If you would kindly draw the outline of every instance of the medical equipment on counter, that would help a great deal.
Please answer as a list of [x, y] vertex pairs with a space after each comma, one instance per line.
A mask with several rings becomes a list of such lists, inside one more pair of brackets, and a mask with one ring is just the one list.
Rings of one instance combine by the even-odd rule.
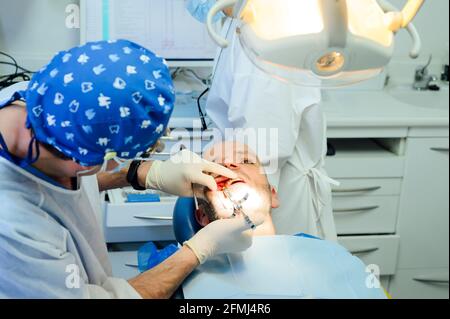
[[[107, 191], [108, 196], [110, 203], [115, 204], [121, 204], [137, 202], [142, 202], [161, 203], [174, 200], [176, 197], [156, 190], [152, 190], [138, 191], [135, 190], [130, 187], [120, 189], [116, 189]], [[142, 200], [139, 200], [139, 196], [143, 198]], [[148, 201], [143, 200], [148, 198]], [[132, 199], [130, 202], [130, 198]]]
[[327, 87], [337, 87], [363, 81], [380, 74], [393, 56], [395, 33], [406, 27], [414, 41], [411, 57], [417, 57], [420, 50], [420, 38], [416, 30], [410, 24], [425, 0], [409, 0], [402, 11], [393, 11], [389, 2], [372, 0], [275, 0], [220, 0], [209, 12], [207, 25], [210, 35], [219, 46], [227, 47], [229, 42], [217, 34], [212, 23], [214, 16], [220, 11], [234, 6], [234, 17], [240, 21], [236, 31], [243, 48], [250, 59], [257, 67], [277, 78], [304, 86]]
[[[107, 243], [123, 243], [138, 242], [161, 241], [173, 240], [174, 238], [172, 227], [172, 213], [176, 203], [177, 197], [151, 190], [139, 192], [129, 188], [111, 190], [107, 191], [109, 201], [105, 201], [103, 205], [103, 216], [102, 221], [105, 238]], [[159, 196], [160, 201], [156, 202], [152, 202], [141, 200], [130, 202], [128, 199], [130, 196], [140, 198]]]
[[206, 99], [205, 95], [198, 91], [190, 91], [182, 92], [178, 91], [176, 94], [176, 102], [174, 110], [171, 118], [169, 122], [169, 127], [172, 128], [198, 129], [203, 128], [203, 121], [207, 127], [211, 127], [211, 121], [206, 115], [205, 117], [206, 112], [204, 106], [206, 103]]
[[161, 200], [159, 195], [155, 194], [141, 194], [137, 193], [139, 194], [127, 194], [127, 201], [128, 203], [139, 202], [146, 202], [150, 203], [155, 202], [160, 202]]

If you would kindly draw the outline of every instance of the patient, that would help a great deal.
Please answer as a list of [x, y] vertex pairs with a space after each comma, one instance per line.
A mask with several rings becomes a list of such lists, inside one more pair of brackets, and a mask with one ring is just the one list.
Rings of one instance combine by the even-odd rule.
[[239, 177], [235, 180], [231, 180], [221, 177], [215, 177], [218, 187], [218, 191], [211, 191], [207, 188], [196, 185], [194, 187], [194, 192], [199, 204], [199, 208], [195, 214], [197, 222], [203, 227], [212, 222], [218, 219], [230, 218], [233, 214], [233, 202], [227, 197], [227, 193], [232, 196], [233, 201], [239, 201], [247, 197], [249, 198], [242, 203], [242, 208], [244, 212], [250, 219], [254, 223], [259, 225], [262, 220], [262, 224], [257, 227], [254, 232], [254, 236], [268, 236], [276, 234], [271, 215], [271, 209], [279, 207], [278, 197], [275, 189], [269, 184], [263, 168], [256, 154], [246, 145], [236, 142], [224, 142], [215, 145], [203, 154], [204, 159], [220, 164], [236, 172]]
[[200, 266], [186, 281], [183, 286], [184, 297], [188, 299], [210, 298], [214, 299], [235, 298], [308, 298], [344, 299], [349, 298], [382, 299], [386, 297], [377, 278], [367, 272], [367, 268], [361, 260], [351, 255], [346, 249], [335, 242], [310, 238], [306, 236], [276, 236], [270, 210], [279, 206], [278, 197], [274, 188], [270, 186], [260, 162], [255, 154], [248, 146], [234, 142], [226, 142], [215, 145], [204, 153], [204, 159], [223, 165], [237, 173], [238, 179], [232, 180], [221, 177], [215, 177], [218, 187], [218, 191], [211, 191], [199, 186], [194, 186], [194, 192], [198, 202], [198, 208], [195, 214], [198, 223], [203, 226], [218, 219], [230, 218], [233, 214], [233, 205], [230, 197], [235, 201], [246, 198], [242, 205], [244, 213], [256, 224], [262, 223], [254, 232], [253, 246], [243, 253], [217, 257]]

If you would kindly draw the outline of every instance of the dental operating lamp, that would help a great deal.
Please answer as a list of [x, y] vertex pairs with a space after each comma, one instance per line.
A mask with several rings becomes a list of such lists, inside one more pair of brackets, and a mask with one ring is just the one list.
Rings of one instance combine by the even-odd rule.
[[413, 48], [409, 56], [416, 58], [420, 51], [421, 42], [417, 31], [411, 22], [423, 5], [424, 0], [409, 0], [401, 11], [395, 9], [387, 0], [375, 0], [219, 0], [209, 13], [207, 21], [208, 32], [212, 38], [222, 48], [228, 47], [228, 41], [220, 36], [214, 28], [213, 18], [218, 12], [228, 8], [233, 8], [233, 16], [239, 21], [236, 30], [240, 43], [250, 60], [260, 69], [275, 77], [298, 85], [320, 87], [338, 87], [352, 84], [369, 79], [381, 73], [393, 56], [396, 33], [403, 28], [407, 29], [413, 40]]

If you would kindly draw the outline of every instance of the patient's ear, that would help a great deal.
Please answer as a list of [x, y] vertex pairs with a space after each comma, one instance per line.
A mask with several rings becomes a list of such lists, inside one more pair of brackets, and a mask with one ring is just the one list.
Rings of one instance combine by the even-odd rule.
[[199, 208], [199, 209], [195, 211], [195, 217], [197, 222], [200, 226], [204, 227], [210, 223], [208, 216], [205, 214], [202, 208]]
[[279, 199], [278, 194], [275, 188], [273, 187], [271, 187], [272, 201], [272, 208], [278, 208], [280, 206], [279, 203]]

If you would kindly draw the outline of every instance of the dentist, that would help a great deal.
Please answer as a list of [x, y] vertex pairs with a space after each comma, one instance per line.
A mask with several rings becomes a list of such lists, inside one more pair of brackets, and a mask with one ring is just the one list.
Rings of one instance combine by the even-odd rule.
[[[119, 41], [90, 43], [57, 54], [48, 65], [36, 73], [25, 91], [12, 92], [6, 100], [0, 101], [0, 266], [0, 298], [169, 298], [188, 275], [201, 263], [218, 254], [242, 251], [251, 245], [248, 226], [243, 218], [218, 221], [207, 226], [169, 259], [151, 270], [129, 281], [113, 278], [106, 247], [99, 221], [89, 200], [89, 191], [80, 176], [95, 174], [105, 169], [107, 161], [116, 157], [127, 159], [138, 158], [156, 143], [165, 130], [173, 109], [175, 96], [170, 73], [163, 59], [135, 43], [119, 39]], [[132, 183], [137, 187], [158, 189], [181, 196], [191, 196], [193, 183], [204, 185], [214, 190], [217, 186], [210, 173], [234, 178], [235, 174], [221, 166], [200, 159], [189, 151], [183, 151], [165, 162], [140, 162], [129, 175]]]

